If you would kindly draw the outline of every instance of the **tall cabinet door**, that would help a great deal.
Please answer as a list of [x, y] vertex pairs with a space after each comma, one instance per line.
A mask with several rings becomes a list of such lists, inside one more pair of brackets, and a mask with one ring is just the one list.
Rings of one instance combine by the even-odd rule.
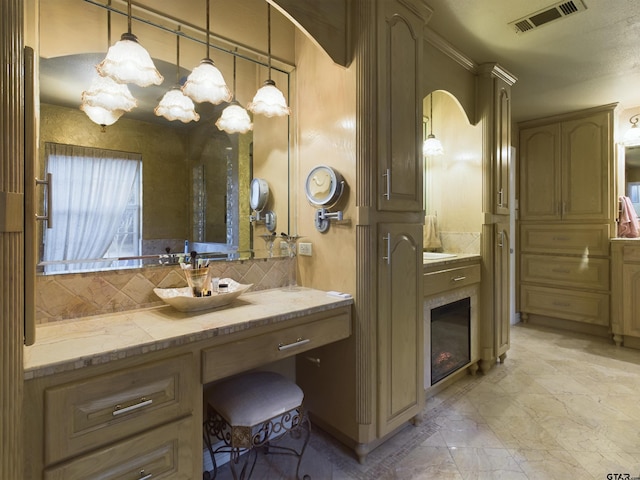
[[509, 183], [511, 163], [511, 137], [510, 88], [505, 86], [503, 81], [495, 79], [495, 123], [496, 127], [495, 136], [495, 170], [494, 175], [495, 187], [494, 191], [495, 197], [494, 203], [495, 207], [495, 213], [502, 215], [509, 215], [510, 211], [509, 200], [510, 196]]
[[423, 163], [420, 142], [422, 131], [422, 99], [420, 93], [420, 80], [419, 69], [421, 52], [422, 32], [424, 20], [420, 18], [402, 2], [382, 1], [378, 3], [380, 16], [378, 42], [378, 47], [380, 54], [378, 68], [378, 123], [377, 127], [378, 161], [378, 211], [420, 212], [423, 208], [422, 201], [422, 167]]
[[520, 221], [537, 220], [561, 220], [561, 186], [560, 151], [560, 124], [551, 124], [520, 130], [520, 180], [525, 183], [520, 187]]
[[588, 220], [593, 221], [600, 220], [605, 221], [609, 220], [611, 200], [610, 189], [611, 148], [610, 117], [610, 112], [601, 112], [585, 118], [567, 121], [563, 122], [561, 128], [562, 162], [562, 211], [564, 220]]
[[496, 287], [494, 290], [494, 324], [495, 328], [494, 333], [494, 344], [495, 354], [502, 362], [506, 357], [506, 353], [509, 349], [510, 343], [510, 272], [509, 263], [510, 259], [509, 242], [509, 236], [510, 228], [508, 220], [495, 223], [495, 227], [494, 284]]
[[378, 344], [379, 416], [378, 435], [383, 436], [418, 414], [422, 407], [424, 395], [423, 375], [424, 367], [422, 303], [422, 224], [379, 224], [378, 295]]

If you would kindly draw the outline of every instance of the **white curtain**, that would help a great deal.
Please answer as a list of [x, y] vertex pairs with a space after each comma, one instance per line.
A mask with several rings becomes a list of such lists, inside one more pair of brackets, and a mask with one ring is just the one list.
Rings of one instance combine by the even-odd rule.
[[52, 174], [52, 205], [47, 206], [53, 217], [53, 229], [45, 228], [43, 261], [48, 262], [65, 262], [56, 264], [45, 264], [45, 273], [101, 268], [108, 264], [97, 262], [73, 263], [69, 261], [96, 259], [104, 257], [116, 233], [129, 199], [132, 187], [141, 163], [141, 155], [86, 147], [48, 143], [44, 146], [47, 163], [47, 172]]

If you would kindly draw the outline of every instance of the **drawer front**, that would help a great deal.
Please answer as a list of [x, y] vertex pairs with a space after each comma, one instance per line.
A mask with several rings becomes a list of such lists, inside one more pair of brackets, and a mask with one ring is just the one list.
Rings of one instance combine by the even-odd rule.
[[521, 285], [521, 311], [524, 312], [571, 320], [591, 324], [609, 326], [609, 294], [584, 292], [526, 285]]
[[521, 254], [521, 278], [522, 282], [542, 283], [549, 286], [553, 285], [609, 291], [610, 265], [608, 259], [558, 256], [551, 256], [528, 254]]
[[191, 441], [193, 428], [197, 428], [191, 416], [185, 419], [162, 426], [140, 435], [129, 438], [107, 448], [103, 448], [54, 468], [46, 469], [44, 473], [44, 480], [94, 479], [109, 480], [142, 479], [179, 479], [190, 480], [198, 477], [193, 470], [193, 455], [199, 454], [194, 448]]
[[238, 373], [333, 342], [346, 338], [351, 334], [351, 315], [344, 310], [340, 313], [314, 321], [226, 343], [202, 351], [202, 383], [205, 384], [224, 377]]
[[479, 265], [468, 266], [455, 268], [429, 273], [425, 273], [423, 279], [423, 292], [424, 296], [430, 295], [480, 282], [480, 278], [481, 274]]
[[609, 224], [580, 225], [521, 224], [521, 251], [533, 253], [566, 254], [605, 256], [609, 255]]
[[45, 390], [45, 463], [50, 464], [110, 443], [154, 426], [192, 413], [196, 399], [192, 398], [196, 395], [197, 374], [192, 353], [181, 356], [51, 388]]

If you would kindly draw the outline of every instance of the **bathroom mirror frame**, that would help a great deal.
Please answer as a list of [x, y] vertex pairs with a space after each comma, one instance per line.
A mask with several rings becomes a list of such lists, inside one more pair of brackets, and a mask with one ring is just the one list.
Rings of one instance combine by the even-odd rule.
[[[249, 147], [250, 162], [248, 168], [246, 185], [234, 184], [229, 180], [234, 173], [233, 161], [227, 161], [227, 191], [224, 196], [227, 202], [226, 209], [226, 218], [233, 217], [235, 208], [238, 223], [243, 224], [241, 229], [239, 225], [233, 232], [225, 225], [227, 232], [226, 242], [208, 242], [206, 238], [202, 241], [193, 235], [195, 220], [192, 211], [188, 232], [187, 240], [191, 240], [198, 249], [203, 248], [199, 253], [216, 260], [233, 260], [260, 257], [262, 242], [253, 240], [260, 234], [260, 226], [253, 226], [250, 222], [250, 209], [248, 205], [249, 187], [248, 181], [256, 174], [265, 177], [265, 172], [259, 168], [254, 159], [253, 141]], [[173, 244], [170, 252], [165, 252], [164, 248], [152, 253], [143, 250], [142, 255], [121, 260], [117, 258], [99, 259], [78, 259], [78, 263], [90, 261], [95, 261], [103, 263], [106, 268], [96, 267], [95, 270], [126, 268], [133, 266], [145, 266], [172, 263], [179, 260], [178, 254], [184, 253], [182, 247], [185, 240], [181, 240], [180, 246]], [[221, 55], [234, 56], [240, 60], [249, 62], [255, 65], [256, 73], [255, 85], [259, 86], [267, 75], [268, 62], [264, 53], [232, 42], [227, 39], [218, 39], [213, 37], [210, 45], [217, 61]], [[291, 74], [294, 70], [294, 66], [277, 59], [272, 59], [272, 73], [277, 80], [278, 87], [282, 89], [287, 97], [291, 98]], [[279, 226], [286, 230], [291, 230], [290, 201], [291, 190], [289, 183], [290, 172], [286, 175], [286, 187], [274, 192], [279, 198], [281, 206], [286, 207], [279, 215]], [[204, 29], [199, 29], [184, 22], [185, 27], [181, 28], [180, 34], [182, 38], [192, 41], [202, 58], [206, 43], [204, 39]], [[289, 172], [291, 165], [291, 146], [290, 121], [288, 117], [278, 122], [286, 125], [286, 146], [282, 145], [282, 149], [279, 153], [282, 157], [286, 157], [286, 167]], [[166, 26], [161, 25], [153, 19], [143, 18], [139, 11], [133, 15], [135, 34], [135, 26], [140, 22], [162, 29], [167, 33], [167, 37], [176, 35], [176, 31]], [[104, 16], [106, 24], [106, 11], [110, 11], [114, 16], [126, 17], [126, 12], [109, 5], [105, 1], [85, 0], [86, 4], [99, 7], [105, 12]], [[188, 61], [180, 61], [180, 76], [184, 76], [190, 72], [184, 66], [193, 67]], [[172, 83], [170, 73], [159, 88], [165, 91], [169, 89]], [[245, 196], [246, 189], [245, 209], [238, 210], [238, 195]], [[235, 147], [240, 134], [228, 135], [230, 144]], [[246, 239], [242, 242], [228, 239], [234, 235], [246, 235]], [[231, 82], [232, 75], [228, 72], [224, 75], [230, 88], [233, 89]], [[130, 114], [125, 114], [124, 118], [135, 119], [135, 110]], [[39, 175], [43, 175], [44, 163], [40, 153], [41, 162]], [[167, 49], [175, 49], [175, 42], [167, 42]], [[183, 125], [171, 122], [178, 129], [188, 128]], [[195, 201], [192, 189], [190, 201], [192, 208]], [[274, 174], [282, 178], [282, 169], [278, 169]], [[170, 23], [179, 23], [175, 18], [165, 19]], [[120, 32], [122, 26], [112, 28], [112, 32]], [[44, 193], [40, 190], [37, 195], [44, 201]], [[76, 112], [80, 101], [78, 97], [77, 103], [72, 107]], [[259, 119], [264, 124], [275, 119]], [[143, 182], [143, 189], [148, 189], [145, 178]], [[44, 268], [40, 264], [39, 273], [43, 273]], [[106, 52], [106, 38], [104, 39], [105, 49], [102, 55]], [[192, 173], [190, 180], [195, 183]], [[42, 233], [43, 229], [41, 225], [38, 230]], [[232, 188], [236, 189], [235, 193], [231, 194]], [[240, 246], [241, 242], [245, 244], [246, 248]], [[180, 45], [187, 45], [187, 40]], [[223, 105], [217, 110], [222, 111]], [[265, 250], [263, 256], [268, 256]], [[116, 39], [112, 38], [112, 44]], [[254, 123], [258, 120], [254, 117]], [[244, 188], [242, 192], [237, 191]]]

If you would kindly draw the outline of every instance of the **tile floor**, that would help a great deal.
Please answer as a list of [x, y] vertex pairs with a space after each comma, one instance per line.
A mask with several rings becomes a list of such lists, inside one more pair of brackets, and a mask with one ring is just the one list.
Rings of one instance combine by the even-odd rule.
[[[492, 480], [632, 479], [640, 476], [640, 351], [616, 347], [605, 339], [583, 336], [520, 324], [512, 328], [512, 346], [505, 364], [495, 366], [487, 375], [467, 376], [428, 401], [424, 411], [424, 420], [419, 426], [408, 426], [387, 442], [370, 454], [365, 465], [360, 465], [350, 451], [321, 431], [315, 430], [301, 467], [301, 473], [309, 474], [313, 480], [383, 479]], [[287, 461], [260, 456], [252, 479], [294, 479], [295, 468]], [[226, 480], [232, 477], [225, 466], [217, 478]]]

